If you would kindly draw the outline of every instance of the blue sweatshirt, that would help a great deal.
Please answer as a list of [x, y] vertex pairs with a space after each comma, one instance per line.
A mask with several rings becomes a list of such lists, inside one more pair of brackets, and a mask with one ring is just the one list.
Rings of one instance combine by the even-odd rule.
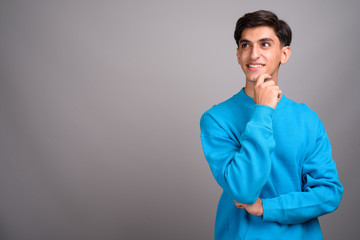
[[[313, 240], [322, 239], [322, 234], [317, 217], [333, 211], [338, 207], [342, 196], [343, 188], [339, 181], [335, 163], [332, 158], [330, 144], [323, 125], [316, 114], [304, 104], [299, 104], [287, 98], [283, 95], [275, 110], [265, 105], [255, 105], [253, 98], [246, 95], [243, 90], [224, 102], [214, 106], [203, 114], [200, 124], [201, 130], [201, 139], [204, 153], [214, 177], [223, 190], [218, 206], [215, 227], [215, 239], [293, 239], [309, 239]], [[234, 200], [240, 203], [253, 204], [260, 196], [262, 200], [263, 208], [263, 217], [257, 217], [250, 214], [244, 209], [238, 209], [235, 205]]]

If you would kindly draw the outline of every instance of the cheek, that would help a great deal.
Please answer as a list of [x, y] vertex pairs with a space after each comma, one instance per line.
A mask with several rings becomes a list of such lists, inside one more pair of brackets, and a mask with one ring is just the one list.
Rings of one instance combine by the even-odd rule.
[[270, 65], [274, 67], [277, 67], [281, 61], [281, 55], [277, 54], [273, 54], [275, 55], [268, 56], [268, 60], [270, 61]]
[[244, 65], [246, 61], [246, 57], [244, 55], [240, 55], [238, 59], [238, 61], [240, 65]]

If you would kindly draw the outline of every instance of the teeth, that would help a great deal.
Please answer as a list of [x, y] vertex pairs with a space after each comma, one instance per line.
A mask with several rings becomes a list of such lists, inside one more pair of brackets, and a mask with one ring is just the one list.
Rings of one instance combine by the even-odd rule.
[[263, 66], [261, 65], [249, 65], [249, 67], [254, 68], [259, 68]]

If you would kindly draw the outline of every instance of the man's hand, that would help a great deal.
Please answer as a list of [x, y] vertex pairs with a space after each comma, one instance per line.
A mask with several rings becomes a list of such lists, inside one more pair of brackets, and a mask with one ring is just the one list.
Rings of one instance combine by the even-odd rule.
[[242, 208], [246, 210], [249, 213], [255, 216], [262, 216], [263, 214], [263, 210], [262, 201], [259, 197], [256, 202], [252, 205], [237, 203], [239, 202], [234, 201], [237, 208]]
[[277, 104], [281, 98], [282, 94], [282, 92], [279, 87], [280, 86], [277, 86], [273, 80], [269, 80], [265, 82], [265, 79], [271, 78], [271, 75], [267, 74], [261, 74], [258, 78], [254, 89], [255, 94], [254, 98], [255, 104], [267, 105], [275, 109], [275, 108]]

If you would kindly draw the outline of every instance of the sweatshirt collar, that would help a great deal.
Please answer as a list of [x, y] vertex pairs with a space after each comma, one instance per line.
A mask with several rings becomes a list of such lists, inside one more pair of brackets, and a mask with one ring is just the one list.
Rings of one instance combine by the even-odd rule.
[[[244, 92], [244, 88], [242, 88], [238, 94], [236, 94], [237, 99], [241, 102], [240, 103], [246, 106], [253, 108], [255, 104], [254, 101], [254, 99], [250, 97]], [[277, 105], [275, 110], [281, 108], [285, 103], [287, 99], [285, 95], [283, 94], [281, 99]]]

